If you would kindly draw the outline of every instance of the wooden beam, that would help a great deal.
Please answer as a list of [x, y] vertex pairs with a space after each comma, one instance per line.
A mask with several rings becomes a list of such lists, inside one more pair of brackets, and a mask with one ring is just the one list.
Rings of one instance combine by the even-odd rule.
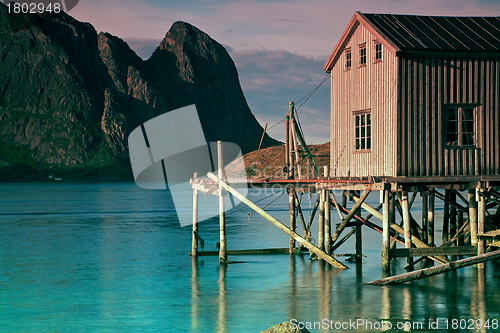
[[398, 257], [421, 256], [433, 256], [456, 255], [473, 255], [477, 254], [477, 247], [473, 246], [461, 246], [457, 247], [441, 247], [427, 248], [395, 249], [390, 250], [391, 256]]
[[331, 264], [333, 266], [337, 268], [346, 269], [347, 267], [332, 257], [328, 255], [312, 244], [305, 239], [300, 236], [262, 209], [242, 195], [237, 191], [231, 187], [222, 180], [213, 174], [209, 172], [207, 175], [209, 178], [215, 181], [222, 187], [226, 190], [231, 193], [237, 198], [276, 226], [298, 242], [305, 247], [309, 249], [309, 251], [315, 254], [320, 258]]
[[370, 190], [366, 190], [361, 197], [355, 204], [339, 226], [332, 236], [332, 242], [330, 243], [334, 244], [337, 239], [348, 223], [357, 211], [360, 206], [361, 206], [368, 195], [371, 191]]
[[398, 284], [414, 280], [420, 279], [439, 274], [464, 267], [483, 263], [493, 259], [500, 258], [500, 250], [473, 257], [452, 262], [442, 265], [424, 269], [387, 278], [367, 283], [373, 285]]
[[[412, 246], [410, 226], [410, 215], [408, 201], [408, 192], [404, 189], [401, 195], [401, 201], [403, 213], [404, 236], [405, 242], [405, 248], [410, 249]], [[412, 257], [407, 257], [407, 265], [412, 265], [412, 261], [413, 261]]]

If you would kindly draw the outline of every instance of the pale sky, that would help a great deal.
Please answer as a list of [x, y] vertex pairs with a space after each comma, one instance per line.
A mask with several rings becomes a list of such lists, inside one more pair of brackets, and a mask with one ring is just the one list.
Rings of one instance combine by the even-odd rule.
[[[322, 67], [355, 12], [428, 15], [465, 16], [500, 16], [500, 0], [313, 0], [309, 1], [291, 0], [245, 0], [241, 1], [191, 0], [144, 0], [140, 1], [124, 0], [81, 0], [69, 14], [79, 20], [93, 24], [97, 31], [108, 32], [125, 40], [138, 55], [145, 59], [149, 57], [175, 21], [185, 21], [197, 27], [226, 47], [237, 67], [242, 88], [250, 108], [263, 127], [268, 122], [270, 127], [282, 119], [287, 111], [289, 101], [298, 101], [314, 89], [326, 75]], [[329, 141], [329, 82], [327, 82], [299, 109], [299, 116], [308, 144], [317, 144]], [[284, 126], [281, 124], [269, 131], [269, 135], [279, 140], [284, 140]]]

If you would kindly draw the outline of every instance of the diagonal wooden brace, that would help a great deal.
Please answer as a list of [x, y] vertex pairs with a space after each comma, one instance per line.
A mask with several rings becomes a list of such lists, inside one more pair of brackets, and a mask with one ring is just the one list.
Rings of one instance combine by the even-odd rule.
[[232, 194], [238, 199], [249, 207], [268, 220], [280, 229], [296, 240], [300, 244], [305, 247], [311, 252], [317, 255], [319, 258], [324, 260], [329, 263], [333, 266], [337, 268], [344, 269], [349, 268], [344, 265], [318, 248], [296, 233], [262, 209], [242, 195], [237, 191], [231, 187], [222, 180], [213, 174], [209, 172], [207, 175], [209, 178], [215, 181], [223, 188]]
[[360, 206], [364, 203], [364, 201], [368, 195], [371, 191], [370, 190], [366, 190], [363, 194], [360, 199], [357, 200], [355, 204], [344, 219], [335, 232], [332, 236], [332, 239], [331, 244], [334, 244], [344, 229], [353, 217], [357, 211]]

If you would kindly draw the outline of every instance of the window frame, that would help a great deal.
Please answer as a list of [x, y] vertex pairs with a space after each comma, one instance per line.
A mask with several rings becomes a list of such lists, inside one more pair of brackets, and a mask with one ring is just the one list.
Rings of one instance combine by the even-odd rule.
[[[382, 45], [379, 41], [375, 40], [374, 43], [374, 63], [377, 63], [382, 62]], [[377, 50], [377, 47], [381, 48], [379, 49], [381, 50]]]
[[[344, 69], [347, 71], [351, 70], [352, 66], [352, 52], [350, 47], [345, 49], [345, 58], [344, 56], [345, 61], [345, 65]], [[349, 54], [349, 58], [348, 56]]]
[[371, 114], [371, 109], [366, 109], [362, 110], [354, 111], [352, 113], [354, 117], [354, 153], [367, 153], [371, 152], [373, 140]]
[[[366, 42], [358, 45], [359, 63], [359, 67], [357, 68], [364, 67], [367, 65], [367, 51]], [[365, 54], [362, 54], [363, 53]]]
[[[443, 112], [443, 139], [445, 143], [444, 145], [446, 149], [468, 149], [477, 148], [477, 122], [478, 104], [462, 103], [450, 103], [444, 105]], [[472, 119], [465, 120], [463, 116], [464, 114], [464, 109], [472, 109]], [[472, 144], [464, 143], [464, 137], [472, 132]], [[456, 134], [456, 144], [450, 144], [448, 139], [451, 134]], [[456, 110], [456, 120], [450, 120], [450, 110]], [[450, 132], [450, 122], [456, 122], [455, 132]], [[469, 122], [473, 124], [469, 127], [469, 131], [465, 131], [464, 122]]]

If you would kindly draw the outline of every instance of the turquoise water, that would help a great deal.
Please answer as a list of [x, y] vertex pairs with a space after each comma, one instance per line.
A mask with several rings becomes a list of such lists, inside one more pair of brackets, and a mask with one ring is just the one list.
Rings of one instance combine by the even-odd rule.
[[[194, 261], [188, 254], [191, 244], [191, 227], [181, 228], [176, 220], [176, 212], [166, 192], [140, 189], [134, 184], [4, 184], [0, 185], [0, 332], [259, 332], [278, 323], [294, 319], [305, 324], [329, 320], [340, 325], [351, 320], [367, 320], [374, 322], [391, 318], [394, 323], [406, 321], [427, 324], [438, 319], [439, 331], [445, 331], [447, 319], [450, 332], [453, 320], [500, 319], [500, 293], [496, 287], [500, 279], [500, 268], [489, 262], [484, 277], [470, 267], [401, 286], [384, 287], [362, 285], [367, 282], [381, 278], [380, 261], [381, 235], [366, 228], [363, 233], [365, 258], [361, 264], [345, 262], [350, 269], [342, 271], [330, 268], [305, 256], [274, 255], [258, 256], [235, 256], [230, 259], [241, 262], [219, 267], [218, 257], [201, 257]], [[228, 248], [233, 249], [287, 247], [289, 237], [255, 213], [248, 223], [247, 214], [237, 211], [228, 213]], [[205, 239], [205, 250], [216, 250], [215, 243], [218, 239], [218, 219], [214, 219], [200, 224], [200, 236]], [[288, 216], [286, 196], [282, 196], [267, 209], [272, 215], [285, 222]], [[353, 253], [353, 242], [347, 242], [337, 252]], [[394, 266], [394, 274], [403, 272], [404, 262], [400, 259]], [[303, 195], [304, 211], [307, 217], [309, 195]], [[353, 330], [346, 328], [337, 331], [367, 331], [365, 325]], [[261, 202], [263, 206], [278, 196], [273, 196]], [[312, 328], [311, 332], [330, 331]], [[188, 212], [191, 207], [177, 207]]]

